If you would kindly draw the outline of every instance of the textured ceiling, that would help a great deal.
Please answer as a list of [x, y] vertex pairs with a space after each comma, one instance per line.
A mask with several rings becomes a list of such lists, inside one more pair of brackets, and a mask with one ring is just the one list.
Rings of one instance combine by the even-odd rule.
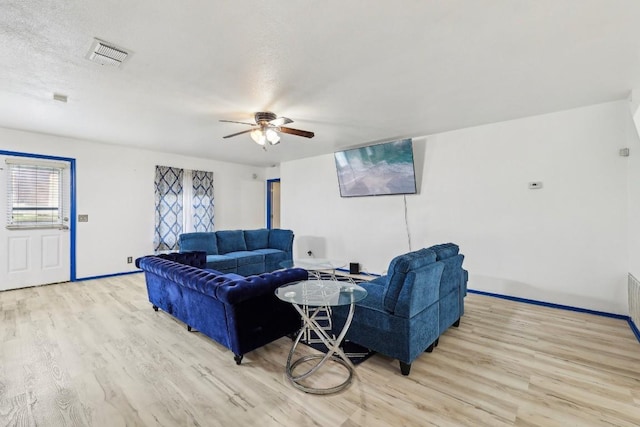
[[[640, 0], [436, 0], [366, 1], [308, 0], [295, 1], [125, 0], [5, 0], [0, 3], [0, 126], [256, 165], [267, 165], [399, 137], [417, 136], [624, 98], [640, 79]], [[296, 121], [289, 126], [315, 132], [313, 140], [283, 134], [282, 143], [263, 151], [247, 134], [223, 141], [222, 136], [247, 129], [243, 125], [218, 122], [222, 119], [252, 121], [254, 111], [272, 111]], [[103, 67], [84, 59], [95, 36], [133, 52], [121, 69]], [[66, 104], [51, 100], [54, 91], [70, 97]]]

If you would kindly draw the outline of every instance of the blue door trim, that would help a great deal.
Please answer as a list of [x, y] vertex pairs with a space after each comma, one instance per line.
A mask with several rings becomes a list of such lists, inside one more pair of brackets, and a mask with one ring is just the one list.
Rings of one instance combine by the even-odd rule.
[[266, 194], [266, 225], [267, 229], [272, 229], [272, 224], [271, 215], [273, 207], [272, 206], [271, 192], [273, 183], [280, 182], [280, 177], [275, 179], [267, 179]]
[[4, 155], [51, 160], [70, 162], [70, 225], [70, 281], [75, 282], [76, 280], [76, 195], [76, 158], [63, 157], [37, 154], [0, 150], [0, 155]]

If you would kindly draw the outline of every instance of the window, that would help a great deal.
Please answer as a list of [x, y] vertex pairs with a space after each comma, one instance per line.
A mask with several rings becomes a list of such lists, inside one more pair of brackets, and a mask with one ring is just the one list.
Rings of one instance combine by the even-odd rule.
[[178, 250], [178, 236], [184, 232], [203, 231], [213, 231], [214, 223], [213, 172], [186, 170], [164, 166], [156, 166], [155, 185], [155, 225], [154, 248], [155, 252]]
[[182, 233], [183, 205], [183, 188], [182, 184], [183, 176], [183, 170], [164, 166], [156, 166], [155, 187], [155, 202], [156, 206], [155, 215], [155, 225], [154, 250], [158, 251], [173, 250], [177, 249], [178, 234]]
[[8, 167], [7, 194], [7, 229], [34, 228], [66, 228], [68, 220], [67, 208], [69, 196], [63, 189], [69, 188], [64, 186], [66, 164], [58, 162], [35, 161], [21, 158], [22, 159], [5, 159]]
[[190, 231], [195, 231], [200, 232], [213, 231], [214, 220], [213, 216], [214, 214], [213, 209], [214, 205], [213, 192], [213, 173], [202, 171], [185, 171], [192, 172], [192, 214], [186, 214], [192, 218], [193, 227]]

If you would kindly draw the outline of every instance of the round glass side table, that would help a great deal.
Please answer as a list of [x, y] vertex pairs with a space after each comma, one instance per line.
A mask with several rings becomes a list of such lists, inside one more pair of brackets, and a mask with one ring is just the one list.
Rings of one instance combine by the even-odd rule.
[[[367, 292], [364, 288], [351, 283], [332, 280], [305, 280], [284, 285], [275, 290], [276, 296], [283, 301], [291, 303], [301, 316], [304, 324], [298, 333], [289, 353], [286, 365], [286, 374], [291, 383], [297, 388], [308, 393], [317, 394], [328, 394], [337, 392], [344, 389], [351, 383], [355, 367], [339, 346], [347, 332], [352, 320], [356, 301], [360, 301], [366, 297]], [[319, 370], [323, 365], [330, 361], [341, 364], [347, 369], [348, 375], [345, 381], [335, 386], [324, 388], [313, 387], [303, 384], [304, 380]], [[349, 313], [342, 329], [336, 338], [330, 335], [316, 320], [317, 314], [325, 307], [339, 306], [340, 305], [349, 305]], [[312, 329], [318, 336], [327, 349], [325, 354], [306, 355], [294, 361], [292, 359], [306, 329]], [[305, 372], [298, 374], [294, 373], [296, 366], [308, 361], [318, 361]]]

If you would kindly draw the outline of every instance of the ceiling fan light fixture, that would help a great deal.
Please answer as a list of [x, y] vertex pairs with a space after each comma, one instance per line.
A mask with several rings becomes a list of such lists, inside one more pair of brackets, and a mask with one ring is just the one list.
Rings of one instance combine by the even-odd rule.
[[257, 128], [259, 129], [254, 129], [250, 134], [252, 139], [258, 144], [262, 146], [264, 146], [267, 138], [262, 129]]
[[272, 146], [273, 145], [278, 144], [280, 141], [280, 137], [276, 130], [272, 129], [267, 129], [265, 133], [266, 134], [266, 138]]
[[266, 144], [275, 145], [281, 142], [281, 133], [308, 138], [313, 138], [315, 133], [307, 131], [283, 126], [294, 121], [286, 117], [277, 117], [273, 112], [256, 112], [254, 116], [255, 123], [242, 122], [233, 120], [219, 120], [222, 122], [243, 124], [251, 126], [251, 128], [240, 132], [233, 133], [229, 135], [223, 136], [224, 139], [237, 136], [243, 134], [249, 133], [254, 142], [266, 149]]

